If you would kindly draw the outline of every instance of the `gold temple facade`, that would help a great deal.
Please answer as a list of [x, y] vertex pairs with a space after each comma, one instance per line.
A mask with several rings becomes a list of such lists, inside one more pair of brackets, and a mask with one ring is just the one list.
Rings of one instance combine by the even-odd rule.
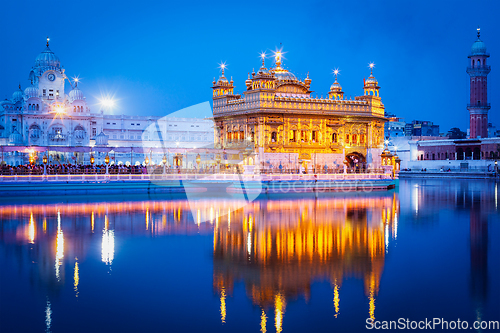
[[354, 168], [355, 164], [376, 167], [380, 166], [380, 154], [383, 148], [384, 128], [384, 106], [379, 95], [379, 85], [372, 72], [369, 78], [364, 81], [364, 95], [347, 100], [336, 77], [326, 98], [312, 98], [311, 93], [311, 80], [308, 75], [302, 82], [294, 74], [281, 67], [282, 59], [281, 51], [276, 51], [274, 57], [276, 67], [269, 69], [265, 67], [263, 54], [261, 68], [250, 75], [246, 81], [246, 91], [241, 95], [234, 93], [233, 80], [228, 81], [224, 74], [225, 65], [221, 65], [222, 73], [218, 80], [213, 80], [213, 113], [215, 124], [215, 147], [223, 149], [251, 149], [253, 155], [245, 160], [245, 164], [276, 167], [280, 165], [292, 168], [300, 164], [309, 169], [314, 165], [321, 168], [347, 165]]

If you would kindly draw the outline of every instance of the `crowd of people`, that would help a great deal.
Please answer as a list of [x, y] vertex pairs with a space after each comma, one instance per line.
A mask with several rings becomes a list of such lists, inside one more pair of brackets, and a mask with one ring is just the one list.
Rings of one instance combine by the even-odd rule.
[[[48, 164], [45, 168], [45, 173], [49, 175], [62, 174], [106, 174], [106, 165], [94, 165], [72, 164]], [[3, 164], [0, 168], [2, 175], [44, 175], [44, 165], [29, 164], [14, 166]], [[138, 174], [145, 173], [145, 167], [142, 166], [108, 165], [108, 173], [113, 174]]]
[[[168, 174], [178, 174], [199, 173], [203, 174], [226, 173], [242, 173], [245, 171], [243, 166], [238, 164], [222, 165], [207, 165], [195, 166], [191, 168], [182, 168], [178, 166], [172, 166], [154, 165], [145, 166], [143, 165], [124, 165], [110, 164], [108, 167], [108, 174], [161, 174], [164, 172]], [[47, 164], [44, 171], [44, 164], [27, 164], [15, 166], [6, 164], [2, 164], [0, 168], [1, 175], [41, 175], [45, 174], [50, 175], [85, 174], [106, 174], [106, 164], [95, 165], [87, 164]], [[379, 169], [355, 168], [351, 168], [320, 166], [304, 168], [302, 165], [292, 168], [286, 168], [281, 165], [264, 165], [260, 167], [260, 173], [269, 174], [323, 174], [362, 173], [379, 173], [384, 171]]]

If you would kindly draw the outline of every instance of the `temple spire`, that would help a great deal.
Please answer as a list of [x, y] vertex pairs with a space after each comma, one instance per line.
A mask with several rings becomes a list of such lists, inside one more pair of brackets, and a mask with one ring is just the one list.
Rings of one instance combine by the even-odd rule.
[[480, 28], [478, 25], [477, 32], [477, 36], [479, 40], [480, 38]]
[[46, 42], [46, 46], [49, 47], [49, 43], [50, 39], [47, 35]]
[[266, 53], [264, 52], [263, 51], [260, 55], [262, 62], [262, 68], [265, 68], [265, 63]]
[[339, 69], [335, 69], [334, 71], [333, 69], [333, 73], [335, 76], [335, 82], [337, 82], [337, 77], [339, 73]]
[[224, 76], [224, 71], [226, 67], [226, 64], [223, 62], [222, 61], [219, 65], [220, 70], [221, 68], [221, 74], [223, 78]]
[[373, 69], [375, 66], [375, 64], [374, 63], [370, 63], [369, 66], [371, 70], [371, 72], [370, 76], [373, 76]]

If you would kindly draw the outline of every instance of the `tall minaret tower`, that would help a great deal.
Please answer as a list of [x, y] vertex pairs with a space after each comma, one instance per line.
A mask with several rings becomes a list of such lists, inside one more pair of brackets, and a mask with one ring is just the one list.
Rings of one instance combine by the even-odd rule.
[[470, 118], [470, 138], [488, 138], [488, 111], [490, 108], [487, 98], [487, 76], [491, 69], [489, 65], [487, 65], [486, 61], [489, 55], [486, 51], [486, 47], [480, 38], [480, 30], [478, 27], [477, 32], [477, 39], [472, 46], [471, 53], [468, 57], [470, 60], [470, 64], [466, 71], [470, 77], [470, 102], [467, 108], [469, 110]]

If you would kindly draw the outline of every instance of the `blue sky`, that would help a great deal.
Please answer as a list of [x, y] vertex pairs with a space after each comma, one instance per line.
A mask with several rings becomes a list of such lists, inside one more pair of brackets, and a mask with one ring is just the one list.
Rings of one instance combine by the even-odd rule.
[[[362, 94], [363, 78], [369, 76], [368, 62], [376, 63], [374, 73], [381, 87], [381, 97], [388, 111], [410, 121], [414, 119], [435, 121], [443, 133], [452, 127], [468, 128], [468, 76], [465, 71], [468, 64], [467, 56], [476, 37], [476, 27], [481, 26], [481, 36], [491, 56], [489, 60], [492, 70], [488, 77], [489, 84], [490, 120], [500, 128], [500, 93], [500, 62], [499, 23], [500, 1], [327, 1], [323, 2], [287, 1], [269, 3], [263, 2], [203, 2], [131, 1], [119, 1], [3, 2], [0, 24], [2, 79], [0, 83], [0, 99], [9, 98], [20, 82], [24, 88], [29, 84], [28, 75], [36, 56], [44, 49], [46, 35], [51, 37], [51, 49], [59, 56], [68, 76], [79, 76], [82, 80], [80, 85], [95, 113], [99, 111], [98, 98], [103, 94], [113, 94], [119, 102], [113, 112], [118, 114], [162, 116], [189, 106], [211, 100], [212, 79], [219, 76], [218, 63], [224, 60], [228, 65], [226, 76], [233, 76], [238, 93], [244, 92], [247, 73], [260, 66], [259, 52], [274, 50], [282, 44], [285, 55], [284, 66], [302, 79], [309, 72], [315, 94], [325, 96], [334, 80], [331, 70], [338, 67], [340, 71], [339, 80], [347, 98]], [[268, 59], [265, 65], [270, 66], [273, 60]]]

